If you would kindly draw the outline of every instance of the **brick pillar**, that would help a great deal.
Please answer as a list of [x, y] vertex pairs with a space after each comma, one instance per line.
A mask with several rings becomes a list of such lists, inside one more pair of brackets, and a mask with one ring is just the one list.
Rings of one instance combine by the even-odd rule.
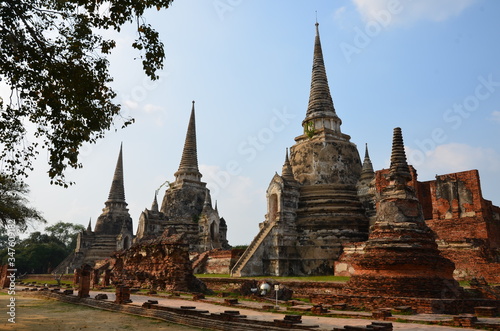
[[79, 284], [80, 279], [81, 269], [79, 268], [78, 268], [74, 269], [73, 285], [76, 286]]
[[110, 284], [111, 271], [109, 270], [105, 270], [103, 285], [104, 286], [109, 286]]
[[79, 286], [78, 297], [81, 298], [85, 298], [90, 297], [89, 293], [90, 289], [91, 276], [92, 272], [92, 268], [88, 265], [84, 265], [82, 268], [79, 279]]
[[11, 279], [7, 278], [8, 273], [7, 270], [8, 269], [8, 265], [0, 265], [0, 289], [3, 288], [8, 288], [10, 285], [10, 280]]
[[130, 287], [122, 285], [117, 285], [116, 288], [116, 293], [115, 291], [116, 296], [115, 303], [119, 304], [123, 304], [132, 302], [130, 299]]
[[96, 288], [99, 284], [99, 270], [93, 270], [92, 273], [91, 282], [91, 286], [92, 288]]

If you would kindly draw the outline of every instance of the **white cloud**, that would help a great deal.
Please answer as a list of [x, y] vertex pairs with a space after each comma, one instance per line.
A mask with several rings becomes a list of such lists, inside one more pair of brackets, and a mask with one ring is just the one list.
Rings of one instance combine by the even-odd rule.
[[491, 115], [492, 115], [492, 118], [491, 119], [495, 122], [500, 123], [500, 111], [493, 111]]
[[336, 20], [341, 20], [344, 15], [346, 11], [346, 7], [345, 6], [338, 8], [334, 13], [333, 18]]
[[124, 106], [132, 110], [134, 110], [138, 108], [138, 103], [134, 101], [130, 100], [124, 100], [123, 103]]
[[353, 21], [357, 19], [357, 15], [358, 15], [353, 9], [349, 10], [346, 6], [342, 6], [335, 10], [335, 11], [332, 16], [333, 17], [333, 21], [336, 22], [340, 29], [346, 29], [351, 28], [352, 22]]
[[151, 113], [163, 110], [163, 107], [152, 104], [146, 104], [143, 108], [143, 110], [147, 113]]
[[489, 148], [476, 147], [465, 144], [455, 143], [450, 143], [437, 146], [434, 150], [425, 154], [417, 149], [405, 148], [409, 163], [415, 166], [419, 174], [428, 179], [432, 178], [437, 174], [444, 174], [469, 170], [476, 169], [499, 174], [500, 170], [500, 154], [494, 150]]
[[458, 16], [464, 10], [479, 0], [420, 0], [416, 1], [408, 0], [352, 0], [358, 11], [362, 16], [365, 21], [377, 20], [381, 19], [381, 13], [391, 13], [390, 18], [390, 24], [401, 24], [408, 25], [420, 20], [443, 21], [454, 16]]
[[346, 11], [346, 7], [344, 6], [345, 7], [341, 7], [334, 12], [336, 13], [333, 13], [333, 19], [338, 22], [342, 22], [343, 17], [344, 18]]

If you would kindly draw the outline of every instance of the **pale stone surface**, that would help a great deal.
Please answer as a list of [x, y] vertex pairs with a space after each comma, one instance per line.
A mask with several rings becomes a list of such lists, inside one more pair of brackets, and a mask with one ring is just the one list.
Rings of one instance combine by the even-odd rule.
[[369, 222], [357, 193], [357, 186], [362, 170], [362, 165], [356, 145], [350, 142], [350, 137], [340, 131], [341, 121], [335, 111], [329, 90], [318, 31], [315, 42], [310, 97], [306, 116], [303, 122], [304, 134], [295, 138], [296, 144], [291, 147], [289, 159], [287, 152], [281, 176], [277, 174], [272, 179], [267, 192], [268, 212], [258, 234], [232, 270], [232, 276], [259, 275], [263, 274], [284, 276], [289, 275], [313, 275], [333, 273], [333, 262], [340, 255], [343, 243], [367, 240]]

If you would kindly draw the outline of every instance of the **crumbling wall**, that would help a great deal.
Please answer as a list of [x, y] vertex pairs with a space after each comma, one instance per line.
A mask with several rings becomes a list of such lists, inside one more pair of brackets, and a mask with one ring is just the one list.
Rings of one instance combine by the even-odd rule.
[[189, 246], [183, 234], [173, 234], [167, 229], [163, 235], [154, 240], [144, 241], [134, 245], [127, 250], [116, 253], [110, 262], [111, 278], [113, 283], [134, 287], [147, 288], [156, 290], [173, 291], [204, 292], [206, 288], [202, 282], [196, 278], [193, 274], [188, 252]]
[[202, 263], [197, 269], [203, 273], [210, 274], [229, 274], [231, 269], [237, 261], [240, 256], [242, 255], [244, 250], [240, 249], [226, 250], [215, 249], [208, 252], [206, 259]]
[[442, 254], [455, 262], [455, 279], [470, 279], [476, 277], [484, 277], [488, 282], [495, 283], [500, 282], [500, 224], [499, 209], [490, 202], [482, 197], [479, 174], [477, 170], [471, 170], [458, 173], [436, 176], [436, 180], [430, 183], [433, 203], [433, 217], [427, 223], [435, 233]]

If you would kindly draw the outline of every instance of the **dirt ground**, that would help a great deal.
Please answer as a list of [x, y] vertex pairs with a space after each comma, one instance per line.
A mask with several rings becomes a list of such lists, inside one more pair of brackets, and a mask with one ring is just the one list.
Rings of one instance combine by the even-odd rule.
[[8, 322], [9, 315], [7, 313], [9, 301], [9, 296], [5, 295], [0, 295], [0, 330], [52, 331], [93, 330], [129, 330], [154, 331], [161, 330], [176, 331], [203, 330], [188, 326], [184, 326], [149, 318], [135, 316], [122, 313], [100, 310], [89, 307], [65, 303], [53, 300], [16, 296], [15, 301], [16, 305], [15, 310], [16, 315], [15, 324]]

